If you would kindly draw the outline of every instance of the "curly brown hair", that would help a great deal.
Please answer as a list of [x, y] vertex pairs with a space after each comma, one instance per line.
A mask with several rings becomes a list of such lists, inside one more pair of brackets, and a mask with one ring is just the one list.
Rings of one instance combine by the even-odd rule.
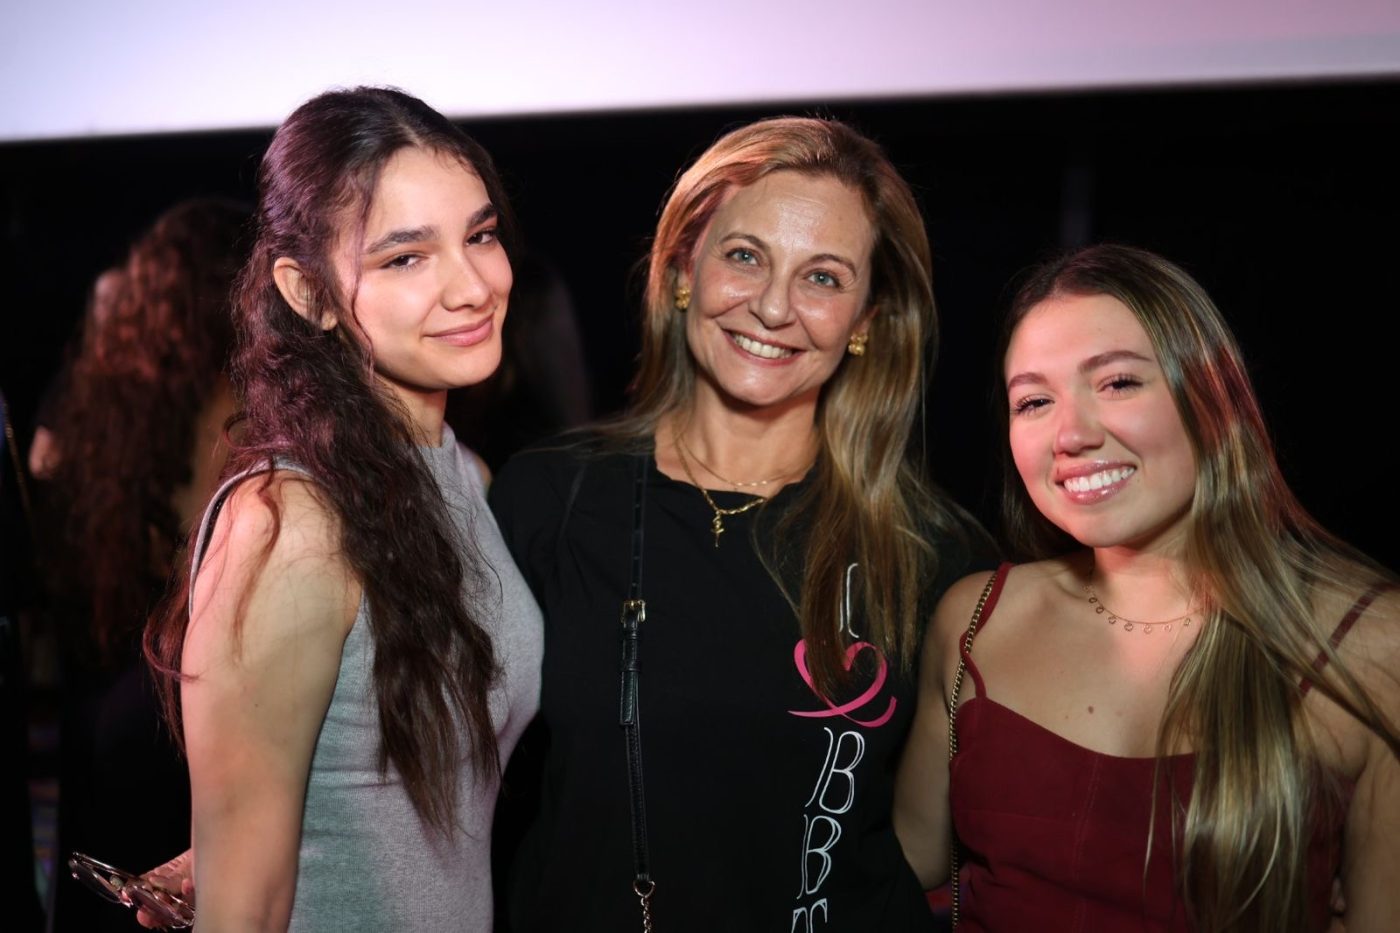
[[91, 317], [55, 413], [53, 428], [60, 458], [53, 474], [55, 501], [63, 511], [61, 568], [67, 585], [79, 588], [100, 663], [113, 664], [129, 648], [131, 636], [141, 628], [169, 571], [172, 556], [184, 533], [173, 500], [177, 491], [192, 481], [192, 456], [197, 422], [211, 396], [222, 384], [233, 342], [229, 294], [243, 256], [239, 242], [250, 210], [229, 200], [202, 198], [184, 201], [167, 210], [133, 244], [125, 261], [107, 279], [114, 287], [102, 300], [102, 313]]

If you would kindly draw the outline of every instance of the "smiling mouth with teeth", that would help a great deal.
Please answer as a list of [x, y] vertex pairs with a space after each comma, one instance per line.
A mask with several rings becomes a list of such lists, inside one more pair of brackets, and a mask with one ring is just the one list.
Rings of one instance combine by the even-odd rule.
[[1068, 491], [1076, 493], [1089, 492], [1111, 486], [1124, 481], [1135, 472], [1135, 468], [1131, 467], [1109, 469], [1083, 476], [1072, 477], [1065, 480], [1063, 484]]
[[730, 339], [740, 348], [746, 352], [765, 359], [783, 359], [794, 355], [796, 351], [788, 348], [763, 343], [741, 334], [729, 332]]

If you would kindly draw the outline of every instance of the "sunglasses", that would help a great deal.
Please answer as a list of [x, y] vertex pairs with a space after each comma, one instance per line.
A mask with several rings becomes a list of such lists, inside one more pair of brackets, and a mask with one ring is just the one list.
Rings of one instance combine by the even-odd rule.
[[129, 907], [144, 910], [156, 918], [162, 926], [174, 929], [188, 928], [193, 924], [195, 912], [193, 906], [179, 896], [153, 884], [142, 877], [107, 864], [75, 851], [67, 862], [73, 878], [108, 901]]

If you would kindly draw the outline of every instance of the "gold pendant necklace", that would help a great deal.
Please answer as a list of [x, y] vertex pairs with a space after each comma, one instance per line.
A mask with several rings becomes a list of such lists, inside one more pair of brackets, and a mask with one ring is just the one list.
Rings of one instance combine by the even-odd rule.
[[732, 508], [722, 508], [718, 506], [705, 488], [699, 483], [691, 469], [677, 435], [676, 451], [684, 471], [690, 481], [700, 492], [714, 513], [711, 526], [714, 537], [714, 546], [718, 549], [720, 537], [725, 531], [722, 520], [725, 517], [741, 514], [755, 508], [766, 500], [760, 496], [741, 506]]
[[1171, 631], [1175, 623], [1181, 623], [1183, 628], [1189, 628], [1192, 623], [1192, 616], [1197, 614], [1193, 611], [1181, 616], [1162, 621], [1152, 622], [1141, 622], [1124, 618], [1116, 614], [1102, 603], [1092, 585], [1087, 583], [1084, 586], [1088, 603], [1092, 605], [1097, 614], [1106, 615], [1109, 626], [1122, 622], [1122, 631], [1131, 631], [1136, 627], [1142, 626], [1144, 634], [1152, 634], [1155, 628], [1161, 627], [1166, 631]]

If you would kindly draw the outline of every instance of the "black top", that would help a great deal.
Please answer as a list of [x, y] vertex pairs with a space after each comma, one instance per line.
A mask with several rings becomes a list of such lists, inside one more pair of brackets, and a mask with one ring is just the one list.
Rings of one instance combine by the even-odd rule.
[[[914, 709], [915, 680], [862, 640], [860, 619], [851, 622], [855, 679], [829, 703], [810, 687], [795, 613], [756, 555], [751, 534], [772, 528], [774, 515], [793, 502], [798, 486], [785, 487], [766, 507], [724, 519], [725, 533], [717, 550], [710, 528], [712, 512], [697, 489], [662, 475], [649, 458], [643, 594], [648, 609], [641, 636], [640, 715], [656, 925], [663, 931], [765, 930], [890, 931], [931, 929], [928, 904], [899, 847], [890, 822], [895, 767]], [[629, 581], [633, 482], [632, 456], [585, 453], [590, 445], [526, 451], [504, 467], [489, 496], [507, 542], [545, 612], [546, 633], [540, 717], [545, 748], [538, 809], [513, 862], [508, 909], [514, 931], [640, 929], [640, 905], [631, 890], [632, 856], [623, 735], [618, 723], [621, 604]], [[929, 601], [967, 570], [967, 546], [937, 541], [942, 562]], [[711, 492], [721, 508], [748, 502], [744, 494]], [[506, 792], [529, 797], [513, 772]]]

